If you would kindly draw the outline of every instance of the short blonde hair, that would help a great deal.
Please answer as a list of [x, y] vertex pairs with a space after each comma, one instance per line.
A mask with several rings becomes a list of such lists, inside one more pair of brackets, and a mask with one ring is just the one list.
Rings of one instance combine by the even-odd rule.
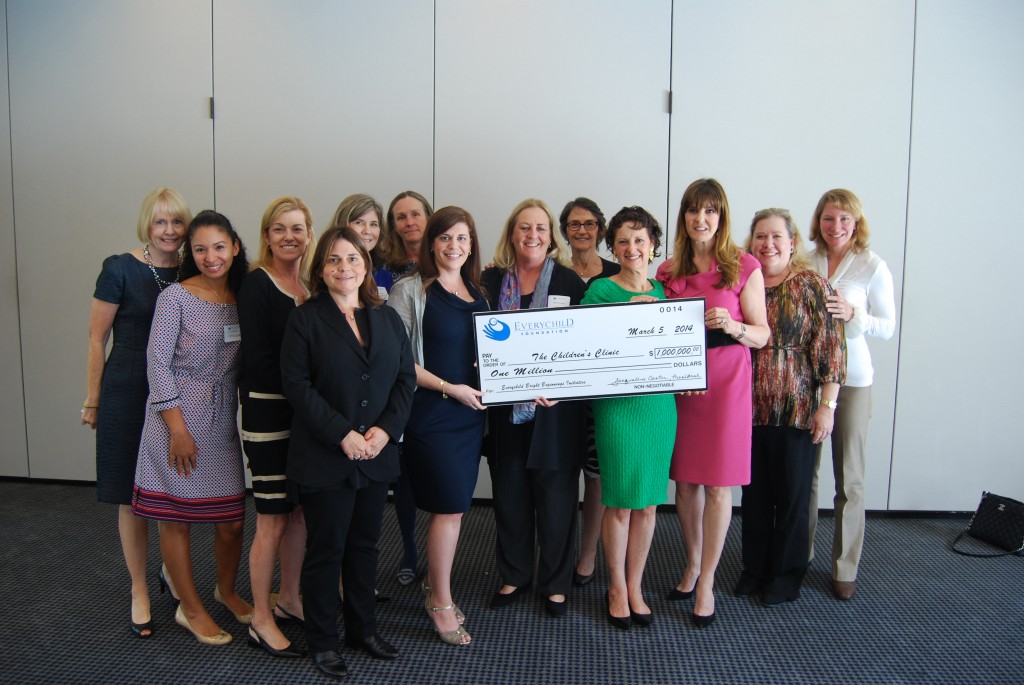
[[186, 228], [190, 225], [193, 217], [192, 213], [183, 197], [174, 189], [167, 187], [160, 187], [151, 191], [143, 200], [138, 217], [137, 226], [137, 235], [140, 242], [144, 244], [149, 242], [149, 230], [158, 213], [165, 212], [173, 218], [180, 219]]
[[519, 214], [526, 209], [533, 208], [543, 209], [549, 220], [549, 231], [551, 239], [547, 255], [562, 265], [568, 265], [568, 251], [562, 239], [560, 231], [556, 230], [557, 222], [549, 207], [541, 199], [529, 198], [520, 202], [512, 211], [507, 220], [495, 252], [494, 261], [495, 265], [506, 270], [510, 269], [515, 265], [516, 257], [513, 245], [513, 233]]
[[854, 252], [860, 252], [868, 248], [870, 235], [868, 221], [863, 212], [863, 205], [857, 196], [850, 190], [839, 188], [830, 190], [823, 194], [815, 210], [810, 227], [810, 238], [821, 250], [827, 250], [828, 245], [821, 234], [820, 227], [820, 219], [826, 205], [831, 204], [853, 215], [856, 224], [852, 240]]
[[304, 214], [308, 238], [307, 248], [300, 261], [300, 275], [304, 280], [307, 274], [314, 242], [313, 221], [310, 209], [303, 200], [294, 196], [282, 196], [272, 201], [263, 214], [260, 227], [258, 257], [252, 268], [271, 266], [273, 257], [269, 247], [268, 238], [269, 229], [281, 214], [295, 210], [300, 210]]
[[756, 225], [763, 220], [774, 217], [780, 218], [784, 221], [787, 232], [793, 244], [793, 251], [789, 261], [789, 267], [795, 273], [810, 269], [811, 265], [803, 247], [803, 243], [799, 229], [789, 210], [778, 208], [766, 208], [755, 213], [750, 226], [750, 231], [745, 246], [746, 251], [750, 253], [750, 247]]

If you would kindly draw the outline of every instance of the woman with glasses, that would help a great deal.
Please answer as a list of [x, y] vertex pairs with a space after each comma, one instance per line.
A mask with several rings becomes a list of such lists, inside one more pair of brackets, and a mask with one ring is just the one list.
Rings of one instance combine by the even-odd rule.
[[[620, 272], [620, 265], [599, 256], [597, 248], [606, 235], [607, 226], [604, 214], [594, 201], [585, 197], [578, 197], [566, 204], [559, 217], [560, 229], [570, 248], [572, 267], [584, 282], [589, 284], [593, 279], [611, 276]], [[587, 457], [583, 468], [584, 478], [583, 527], [581, 538], [579, 558], [573, 576], [573, 584], [580, 588], [593, 581], [604, 506], [601, 501], [602, 496], [599, 465], [595, 441], [595, 433], [592, 410], [587, 406]]]

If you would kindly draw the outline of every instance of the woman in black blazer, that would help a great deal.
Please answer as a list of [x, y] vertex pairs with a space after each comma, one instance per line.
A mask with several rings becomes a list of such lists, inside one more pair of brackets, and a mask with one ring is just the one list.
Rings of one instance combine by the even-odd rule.
[[402, 435], [410, 410], [415, 381], [411, 347], [402, 322], [394, 310], [382, 307], [371, 273], [371, 261], [358, 235], [348, 227], [332, 227], [319, 239], [311, 267], [311, 299], [292, 313], [286, 329], [281, 352], [282, 390], [295, 409], [287, 467], [290, 496], [304, 508], [307, 527], [307, 551], [302, 570], [303, 605], [307, 640], [318, 670], [335, 678], [347, 674], [347, 667], [338, 652], [337, 608], [339, 572], [347, 589], [343, 610], [347, 645], [382, 659], [396, 658], [399, 652], [376, 633], [374, 592], [378, 554], [377, 546], [388, 486], [399, 473], [397, 439]]
[[[541, 397], [530, 403], [489, 408], [489, 462], [494, 498], [497, 568], [504, 584], [490, 601], [494, 609], [512, 604], [533, 581], [535, 536], [540, 551], [537, 572], [537, 593], [544, 597], [548, 614], [561, 617], [566, 612], [566, 594], [572, 582], [580, 468], [585, 458], [585, 402], [553, 402]], [[531, 199], [522, 201], [510, 215], [496, 251], [495, 266], [485, 271], [481, 279], [493, 310], [507, 310], [578, 305], [586, 288], [577, 274], [557, 261], [566, 255], [549, 209], [543, 201]]]

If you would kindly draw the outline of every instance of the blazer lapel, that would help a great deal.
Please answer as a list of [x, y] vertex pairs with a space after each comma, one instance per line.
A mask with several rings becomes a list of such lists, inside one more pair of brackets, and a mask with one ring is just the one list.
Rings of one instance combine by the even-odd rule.
[[318, 298], [319, 306], [318, 312], [322, 321], [333, 330], [359, 355], [360, 359], [366, 360], [366, 351], [360, 346], [343, 314], [331, 297], [326, 294]]

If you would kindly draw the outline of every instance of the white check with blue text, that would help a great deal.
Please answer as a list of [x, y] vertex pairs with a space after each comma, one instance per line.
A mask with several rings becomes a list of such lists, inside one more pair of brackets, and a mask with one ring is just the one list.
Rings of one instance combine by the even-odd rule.
[[579, 399], [707, 390], [706, 331], [704, 324], [704, 298], [682, 299], [477, 313], [474, 317], [478, 372], [484, 404], [493, 405], [530, 401], [542, 396], [548, 399]]

